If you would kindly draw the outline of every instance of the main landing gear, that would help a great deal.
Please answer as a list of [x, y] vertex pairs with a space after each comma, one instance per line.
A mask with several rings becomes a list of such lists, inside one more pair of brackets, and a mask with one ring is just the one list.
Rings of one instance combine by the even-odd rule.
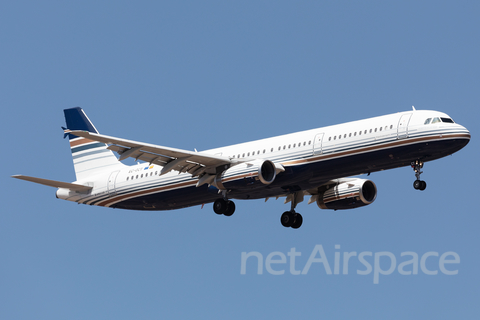
[[[297, 199], [297, 193], [296, 193], [292, 195], [291, 206], [291, 210], [289, 211], [284, 212], [281, 216], [281, 224], [285, 227], [291, 227], [295, 229], [297, 229], [301, 226], [303, 222], [303, 218], [301, 214], [296, 212], [294, 210], [298, 202]], [[303, 193], [302, 195], [302, 200], [303, 198]]]
[[414, 189], [423, 191], [424, 190], [426, 189], [426, 182], [422, 180], [420, 180], [420, 176], [422, 172], [421, 169], [423, 166], [423, 162], [419, 160], [417, 160], [413, 162], [412, 161], [411, 166], [415, 173], [416, 179], [413, 185]]
[[215, 213], [220, 215], [222, 214], [226, 216], [232, 216], [235, 210], [235, 203], [232, 201], [222, 198], [218, 199], [214, 202], [213, 207]]

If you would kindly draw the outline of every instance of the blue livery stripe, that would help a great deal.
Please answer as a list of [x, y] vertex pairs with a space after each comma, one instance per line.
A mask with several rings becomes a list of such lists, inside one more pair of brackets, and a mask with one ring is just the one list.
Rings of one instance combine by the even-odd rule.
[[106, 144], [98, 142], [96, 143], [85, 145], [80, 146], [71, 148], [71, 149], [73, 155], [74, 153], [90, 149], [101, 147], [106, 147]]
[[94, 155], [98, 155], [102, 153], [110, 152], [110, 150], [104, 149], [100, 149], [102, 150], [97, 150], [81, 154], [73, 156], [73, 160], [75, 160], [79, 158], [81, 158], [85, 156]]
[[[105, 158], [109, 158], [111, 155], [111, 154], [108, 154], [94, 158], [89, 159], [81, 161], [76, 161], [75, 163], [76, 165], [82, 163], [90, 161], [92, 161]], [[91, 154], [99, 155], [105, 152], [107, 152], [110, 150], [105, 150], [101, 151], [96, 151], [90, 152], [83, 154], [75, 156], [74, 159], [80, 158], [87, 155], [93, 155]]]

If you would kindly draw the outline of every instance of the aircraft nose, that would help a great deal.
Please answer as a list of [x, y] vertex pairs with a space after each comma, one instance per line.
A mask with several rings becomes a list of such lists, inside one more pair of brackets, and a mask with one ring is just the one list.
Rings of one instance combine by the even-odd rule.
[[471, 135], [468, 129], [465, 127], [461, 125], [459, 125], [460, 128], [463, 133], [464, 134], [469, 137], [468, 138], [469, 140], [471, 137]]
[[471, 135], [468, 129], [465, 127], [461, 125], [457, 124], [458, 126], [458, 135], [461, 140], [462, 138], [464, 142], [464, 146], [468, 144], [470, 142], [471, 136]]

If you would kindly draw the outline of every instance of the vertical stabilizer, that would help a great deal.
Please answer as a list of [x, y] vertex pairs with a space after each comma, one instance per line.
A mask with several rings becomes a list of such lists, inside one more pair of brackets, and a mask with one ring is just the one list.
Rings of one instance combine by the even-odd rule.
[[77, 180], [81, 180], [90, 176], [98, 174], [102, 172], [109, 172], [120, 169], [124, 166], [116, 157], [111, 150], [107, 150], [107, 144], [94, 141], [67, 133], [71, 130], [80, 130], [98, 133], [98, 132], [83, 110], [77, 107], [64, 110], [66, 123], [65, 134], [69, 138], [75, 172]]

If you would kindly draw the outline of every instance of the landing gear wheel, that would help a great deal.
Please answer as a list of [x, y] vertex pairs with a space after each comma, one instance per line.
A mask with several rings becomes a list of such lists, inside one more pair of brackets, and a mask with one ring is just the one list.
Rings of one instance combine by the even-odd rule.
[[420, 179], [421, 172], [422, 174], [421, 168], [423, 168], [423, 162], [419, 160], [417, 160], [413, 162], [412, 161], [411, 166], [415, 173], [416, 179], [413, 185], [414, 189], [423, 191], [426, 187], [426, 182], [421, 180]]
[[424, 190], [426, 189], [426, 182], [421, 180], [415, 180], [413, 185], [414, 189], [423, 191]]
[[233, 214], [235, 211], [235, 203], [232, 201], [227, 201], [227, 207], [224, 213], [225, 216], [229, 216], [233, 215]]
[[214, 203], [213, 208], [215, 213], [219, 215], [223, 214], [226, 212], [227, 208], [227, 201], [226, 201], [223, 199], [217, 199]]
[[301, 214], [297, 213], [294, 216], [294, 220], [292, 225], [291, 226], [292, 228], [297, 229], [301, 226], [303, 222], [303, 218]]
[[420, 189], [421, 181], [422, 180], [415, 180], [413, 184], [414, 189], [418, 190]]
[[213, 205], [214, 212], [219, 215], [232, 216], [235, 211], [235, 205], [233, 201], [227, 200], [226, 200], [222, 198], [216, 200]]
[[424, 190], [426, 189], [426, 182], [424, 181], [420, 181], [420, 186], [419, 190], [423, 191]]
[[285, 211], [281, 216], [281, 224], [285, 227], [291, 227], [294, 222], [294, 216], [292, 212], [288, 211]]

